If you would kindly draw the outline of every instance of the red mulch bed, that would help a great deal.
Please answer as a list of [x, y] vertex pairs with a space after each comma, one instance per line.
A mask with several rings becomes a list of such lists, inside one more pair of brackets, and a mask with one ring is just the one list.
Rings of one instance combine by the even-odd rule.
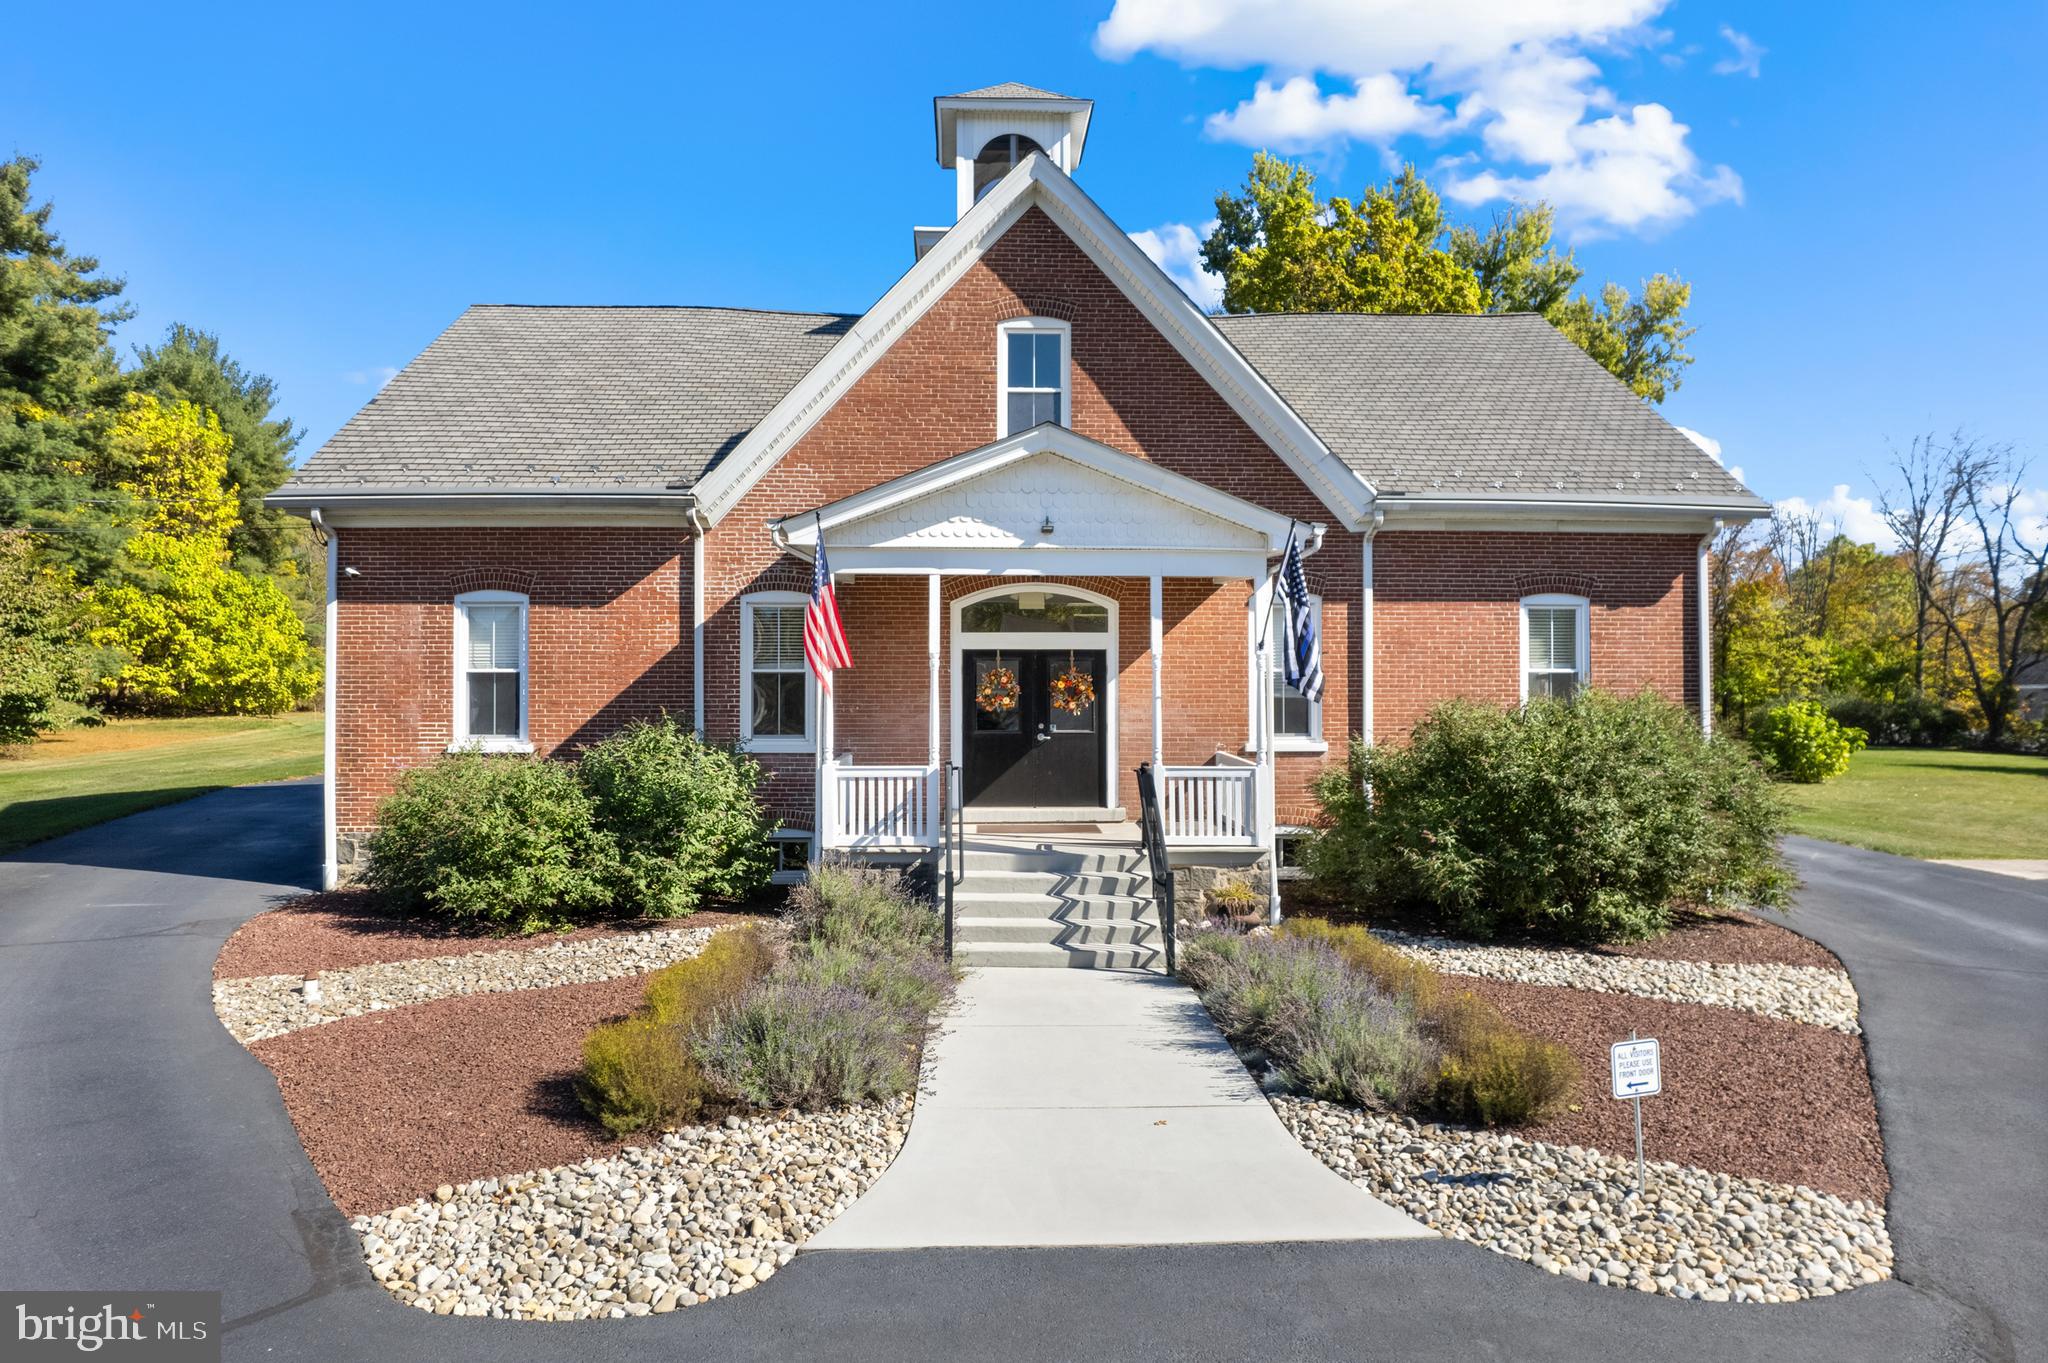
[[585, 1115], [572, 1090], [585, 1034], [598, 1023], [624, 1016], [639, 1006], [647, 977], [631, 976], [611, 981], [447, 999], [336, 1021], [254, 1043], [249, 1049], [272, 1070], [303, 1145], [335, 1202], [349, 1215], [380, 1212], [430, 1193], [437, 1185], [575, 1162], [623, 1145]]
[[214, 964], [215, 979], [281, 974], [311, 974], [319, 971], [487, 950], [518, 950], [595, 937], [678, 928], [717, 927], [770, 920], [770, 912], [700, 911], [683, 918], [614, 920], [564, 933], [542, 933], [524, 937], [498, 936], [461, 929], [436, 920], [396, 915], [382, 908], [373, 895], [361, 889], [308, 895], [246, 921], [225, 943]]
[[1682, 910], [1675, 914], [1672, 930], [1652, 941], [1597, 948], [1605, 954], [1651, 959], [1736, 964], [1782, 964], [1838, 970], [1843, 967], [1837, 957], [1827, 949], [1784, 924], [1798, 922], [1795, 914], [1782, 922], [1746, 912], [1727, 910]]
[[1824, 1028], [1727, 1009], [1556, 987], [1461, 978], [1455, 982], [1490, 1001], [1517, 1026], [1567, 1047], [1582, 1070], [1578, 1092], [1569, 1100], [1581, 1108], [1514, 1132], [1535, 1141], [1592, 1146], [1617, 1157], [1633, 1153], [1632, 1104], [1608, 1097], [1608, 1046], [1635, 1031], [1661, 1042], [1664, 1093], [1643, 1103], [1646, 1157], [1799, 1185], [1880, 1203], [1890, 1188], [1862, 1039]]

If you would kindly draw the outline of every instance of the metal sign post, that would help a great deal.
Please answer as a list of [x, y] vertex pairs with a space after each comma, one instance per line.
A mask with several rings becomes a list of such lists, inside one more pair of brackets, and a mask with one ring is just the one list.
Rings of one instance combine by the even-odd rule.
[[1661, 1062], [1659, 1044], [1655, 1038], [1639, 1038], [1632, 1028], [1630, 1041], [1610, 1045], [1611, 1096], [1633, 1101], [1637, 1171], [1637, 1197], [1644, 1195], [1645, 1179], [1641, 1099], [1661, 1093]]

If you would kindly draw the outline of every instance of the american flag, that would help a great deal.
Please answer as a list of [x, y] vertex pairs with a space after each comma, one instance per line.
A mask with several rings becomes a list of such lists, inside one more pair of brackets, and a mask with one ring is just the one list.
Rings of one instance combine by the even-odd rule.
[[829, 691], [833, 672], [838, 669], [852, 667], [850, 653], [839, 614], [821, 529], [814, 564], [813, 583], [804, 618], [804, 649], [806, 658], [822, 689]]
[[1313, 604], [1306, 579], [1299, 538], [1292, 531], [1280, 570], [1279, 590], [1283, 606], [1287, 646], [1282, 660], [1286, 683], [1309, 700], [1320, 700], [1323, 689], [1320, 648]]

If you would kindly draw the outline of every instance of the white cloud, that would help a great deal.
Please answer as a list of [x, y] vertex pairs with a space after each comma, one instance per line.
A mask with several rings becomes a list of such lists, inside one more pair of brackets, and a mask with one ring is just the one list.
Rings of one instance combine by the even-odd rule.
[[380, 390], [400, 371], [394, 366], [378, 366], [367, 369], [351, 371], [342, 376], [349, 383], [357, 385], [369, 384]]
[[[1539, 194], [1552, 200], [1569, 230], [1648, 229], [1679, 220], [1715, 199], [1740, 198], [1740, 180], [1727, 166], [1704, 170], [1687, 144], [1689, 129], [1660, 104], [1622, 106], [1600, 82], [1599, 54], [1656, 47], [1669, 37], [1648, 25], [1670, 0], [1295, 0], [1119, 0], [1094, 37], [1099, 54], [1118, 60], [1149, 51], [1191, 66], [1265, 68], [1251, 98], [1206, 120], [1210, 136], [1294, 153], [1353, 139], [1385, 146], [1398, 138], [1472, 131], [1495, 164], [1456, 182], [1464, 202]], [[1346, 87], [1325, 94], [1316, 76], [1328, 76]]]
[[1204, 310], [1213, 311], [1221, 306], [1223, 280], [1202, 267], [1200, 253], [1202, 242], [1219, 225], [1213, 219], [1197, 229], [1183, 223], [1172, 223], [1134, 233], [1133, 240]]
[[1253, 97], [1230, 111], [1211, 114], [1204, 125], [1211, 137], [1290, 152], [1303, 150], [1344, 138], [1383, 143], [1403, 134], [1436, 132], [1450, 125], [1451, 115], [1440, 106], [1425, 103], [1393, 75], [1381, 74], [1356, 81], [1355, 93], [1324, 95], [1310, 77], [1297, 76], [1276, 87], [1264, 79], [1257, 83]]
[[1580, 235], [1597, 235], [1604, 226], [1636, 231], [1679, 221], [1702, 205], [1725, 199], [1740, 202], [1743, 191], [1740, 177], [1726, 165], [1705, 174], [1686, 142], [1689, 129], [1660, 104], [1646, 104], [1590, 122], [1575, 123], [1566, 132], [1569, 152], [1533, 176], [1504, 175], [1490, 169], [1446, 183], [1444, 193], [1461, 203], [1474, 204], [1496, 199], [1543, 199], [1555, 206], [1562, 221], [1581, 229]]
[[1840, 533], [1859, 543], [1873, 544], [1886, 551], [1895, 547], [1896, 539], [1871, 498], [1853, 496], [1849, 484], [1835, 484], [1828, 496], [1816, 503], [1797, 495], [1776, 501], [1773, 508], [1780, 514], [1800, 520], [1818, 513], [1825, 538]]
[[1733, 47], [1733, 54], [1713, 64], [1712, 71], [1718, 75], [1746, 75], [1754, 79], [1761, 76], [1761, 58], [1769, 52], [1746, 35], [1723, 23], [1720, 29], [1721, 36]]

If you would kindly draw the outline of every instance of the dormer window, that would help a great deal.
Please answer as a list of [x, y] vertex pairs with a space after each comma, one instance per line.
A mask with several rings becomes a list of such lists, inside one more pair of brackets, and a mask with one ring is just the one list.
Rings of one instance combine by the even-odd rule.
[[1043, 423], [1068, 424], [1069, 410], [1067, 349], [1070, 333], [1067, 323], [1053, 319], [1027, 318], [1003, 323], [999, 329], [997, 358], [999, 399], [997, 418], [998, 438], [1018, 433]]
[[1042, 153], [1043, 149], [1030, 137], [1019, 134], [1004, 134], [991, 139], [976, 156], [973, 166], [973, 196], [976, 201], [1027, 155], [1035, 152]]

